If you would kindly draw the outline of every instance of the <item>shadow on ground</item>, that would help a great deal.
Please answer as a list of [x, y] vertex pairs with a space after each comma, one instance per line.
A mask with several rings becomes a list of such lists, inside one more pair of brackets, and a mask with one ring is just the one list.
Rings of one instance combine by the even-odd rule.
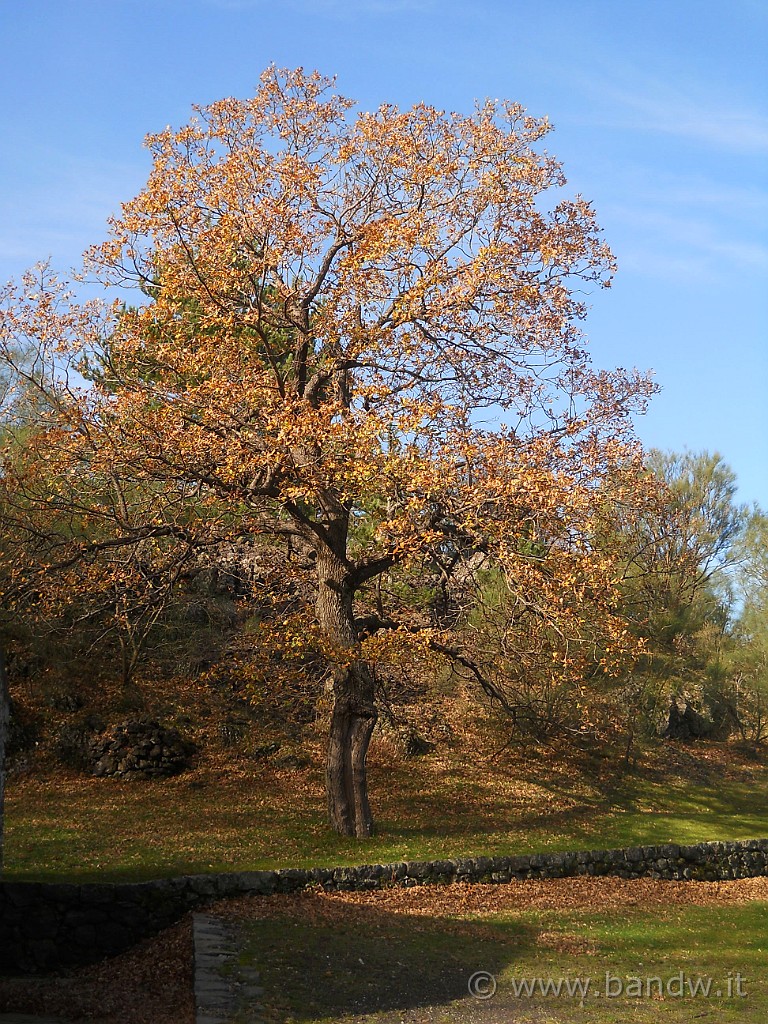
[[497, 975], [535, 944], [537, 929], [521, 924], [476, 922], [445, 917], [400, 914], [309, 896], [298, 896], [291, 902], [281, 901], [281, 906], [251, 905], [258, 917], [239, 921], [242, 942], [240, 963], [259, 969], [269, 1021], [328, 1020], [398, 1010], [413, 1010], [447, 1003], [469, 997], [468, 982], [478, 971]]

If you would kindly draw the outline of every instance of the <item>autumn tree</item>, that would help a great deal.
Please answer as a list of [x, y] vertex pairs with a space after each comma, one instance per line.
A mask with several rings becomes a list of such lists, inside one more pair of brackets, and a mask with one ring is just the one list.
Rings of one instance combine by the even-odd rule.
[[87, 253], [88, 272], [107, 285], [136, 289], [136, 306], [117, 303], [100, 313], [64, 310], [34, 288], [5, 320], [6, 335], [32, 334], [88, 382], [59, 389], [61, 415], [29, 443], [24, 474], [6, 473], [6, 487], [34, 490], [35, 452], [71, 484], [86, 466], [89, 480], [129, 482], [145, 496], [140, 515], [105, 497], [95, 513], [116, 544], [161, 535], [192, 546], [226, 537], [276, 537], [301, 547], [315, 582], [314, 629], [330, 665], [332, 700], [326, 775], [330, 821], [339, 832], [365, 837], [374, 828], [366, 782], [366, 753], [377, 716], [372, 664], [409, 648], [473, 662], [446, 628], [408, 628], [383, 614], [363, 635], [355, 619], [360, 600], [383, 574], [421, 564], [440, 577], [485, 551], [500, 568], [522, 613], [568, 636], [580, 594], [606, 619], [608, 661], [629, 649], [630, 640], [611, 611], [617, 578], [610, 554], [597, 556], [590, 538], [608, 500], [632, 507], [640, 472], [630, 418], [654, 389], [638, 372], [593, 370], [579, 326], [586, 313], [583, 294], [608, 285], [614, 265], [587, 200], [564, 197], [562, 168], [540, 145], [550, 126], [513, 103], [486, 101], [465, 116], [419, 104], [406, 111], [390, 105], [358, 114], [322, 75], [269, 68], [253, 97], [201, 106], [188, 124], [147, 138], [154, 163], [146, 186], [111, 223], [110, 238]]

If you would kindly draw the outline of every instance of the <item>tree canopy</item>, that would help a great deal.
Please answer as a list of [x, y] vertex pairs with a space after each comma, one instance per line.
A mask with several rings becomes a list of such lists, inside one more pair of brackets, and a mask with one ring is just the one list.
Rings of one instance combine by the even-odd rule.
[[[595, 646], [582, 632], [581, 606], [602, 623], [601, 655], [606, 672], [635, 649], [617, 611], [618, 562], [593, 542], [618, 507], [628, 516], [649, 493], [631, 423], [655, 388], [648, 377], [635, 371], [594, 369], [579, 325], [586, 315], [585, 289], [607, 287], [615, 267], [587, 200], [559, 195], [565, 180], [558, 162], [539, 146], [551, 127], [511, 102], [484, 101], [466, 116], [425, 106], [359, 112], [320, 74], [269, 68], [253, 97], [201, 106], [187, 125], [148, 136], [153, 165], [146, 186], [111, 223], [109, 238], [87, 253], [87, 271], [105, 284], [136, 289], [135, 305], [67, 301], [54, 281], [33, 276], [4, 296], [0, 341], [8, 354], [22, 337], [32, 340], [48, 372], [36, 385], [46, 396], [46, 413], [3, 478], [7, 507], [36, 512], [34, 533], [46, 571], [66, 571], [87, 556], [136, 549], [185, 552], [232, 537], [283, 537], [302, 545], [312, 563], [316, 596], [314, 617], [333, 669], [327, 783], [330, 821], [341, 832], [365, 836], [373, 828], [365, 772], [366, 753], [377, 713], [371, 665], [385, 627], [394, 646], [430, 647], [446, 657], [463, 656], [449, 630], [409, 630], [384, 618], [363, 637], [355, 621], [355, 602], [374, 579], [409, 563], [448, 576], [482, 552], [506, 579], [516, 619], [540, 623], [561, 640], [560, 662]], [[127, 561], [113, 559], [100, 572], [131, 571]]]

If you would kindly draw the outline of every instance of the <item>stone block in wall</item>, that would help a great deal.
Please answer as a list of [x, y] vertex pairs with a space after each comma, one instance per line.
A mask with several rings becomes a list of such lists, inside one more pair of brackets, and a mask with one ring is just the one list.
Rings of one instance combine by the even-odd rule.
[[426, 880], [432, 873], [432, 865], [428, 862], [419, 861], [415, 862], [406, 862], [406, 877], [422, 880]]
[[276, 872], [277, 878], [277, 891], [285, 893], [293, 892], [301, 889], [306, 888], [311, 880], [311, 876], [310, 872], [302, 869], [281, 869]]
[[[701, 863], [705, 858], [707, 850], [700, 845], [688, 845], [680, 847], [680, 855], [687, 863]], [[715, 851], [711, 850], [710, 854]]]
[[531, 858], [527, 855], [519, 855], [509, 857], [509, 869], [513, 874], [522, 875], [526, 874], [530, 869], [530, 864]]
[[472, 876], [474, 872], [474, 860], [461, 858], [456, 860], [456, 876], [458, 880], [469, 880]]
[[451, 860], [437, 860], [432, 863], [432, 878], [437, 881], [447, 882], [454, 878], [456, 874], [456, 862]]
[[393, 876], [396, 865], [390, 864], [385, 864], [383, 865], [377, 865], [373, 867], [381, 868], [381, 873], [377, 876], [381, 885], [385, 885], [391, 883], [393, 880]]
[[185, 881], [187, 890], [199, 897], [212, 897], [218, 895], [217, 875], [196, 874], [195, 875], [183, 876]]
[[485, 879], [490, 875], [491, 869], [491, 858], [481, 857], [472, 858], [472, 868], [471, 877], [475, 880], [480, 881]]
[[333, 870], [325, 868], [314, 868], [309, 872], [313, 881], [318, 884], [323, 885], [331, 881], [333, 877]]
[[680, 848], [678, 844], [667, 843], [658, 847], [659, 855], [669, 860], [674, 860], [680, 856]]
[[354, 890], [357, 878], [354, 868], [345, 867], [335, 869], [332, 878], [332, 886], [335, 890], [342, 891], [350, 891]]

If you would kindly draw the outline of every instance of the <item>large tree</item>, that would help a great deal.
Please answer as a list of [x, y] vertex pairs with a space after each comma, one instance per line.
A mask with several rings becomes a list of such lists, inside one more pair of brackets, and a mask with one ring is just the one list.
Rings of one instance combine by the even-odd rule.
[[[538, 146], [550, 127], [513, 103], [483, 102], [468, 117], [422, 105], [357, 113], [322, 75], [270, 68], [250, 100], [226, 99], [201, 108], [187, 126], [148, 137], [154, 164], [146, 186], [111, 223], [110, 238], [87, 254], [89, 271], [107, 285], [137, 288], [136, 306], [117, 303], [106, 314], [53, 302], [51, 289], [30, 288], [7, 306], [5, 336], [31, 335], [89, 382], [58, 376], [59, 416], [27, 443], [23, 471], [6, 470], [6, 487], [30, 500], [38, 466], [56, 467], [64, 506], [89, 481], [88, 513], [114, 546], [160, 537], [192, 546], [226, 536], [274, 536], [300, 547], [315, 576], [315, 621], [333, 677], [326, 781], [330, 819], [337, 831], [365, 837], [373, 828], [366, 781], [366, 753], [377, 716], [372, 659], [382, 637], [361, 637], [355, 602], [375, 580], [401, 566], [420, 564], [440, 576], [480, 551], [505, 573], [518, 613], [533, 616], [567, 639], [581, 595], [609, 626], [608, 660], [631, 642], [613, 613], [616, 578], [610, 555], [596, 555], [591, 540], [611, 504], [633, 505], [639, 472], [630, 418], [654, 389], [643, 374], [592, 369], [578, 324], [587, 313], [582, 295], [609, 284], [613, 266], [588, 202], [560, 194], [564, 180], [559, 164]], [[395, 627], [388, 645], [420, 644], [471, 663], [450, 636]], [[126, 494], [126, 481], [143, 497], [129, 508], [113, 496]], [[547, 192], [559, 193], [550, 210], [544, 205]]]

